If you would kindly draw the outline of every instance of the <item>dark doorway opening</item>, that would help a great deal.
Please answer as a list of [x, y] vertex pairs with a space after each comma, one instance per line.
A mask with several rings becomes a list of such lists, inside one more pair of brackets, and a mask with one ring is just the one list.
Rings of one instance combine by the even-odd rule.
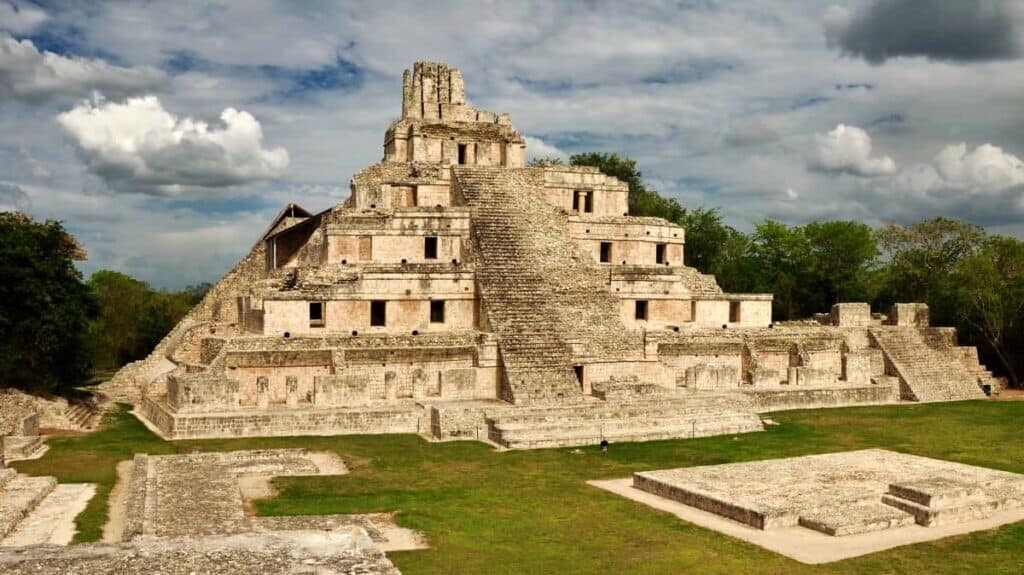
[[635, 303], [635, 319], [644, 321], [648, 319], [648, 301], [644, 300], [637, 300]]
[[445, 323], [445, 301], [441, 300], [435, 300], [430, 302], [430, 323]]
[[386, 326], [386, 301], [380, 300], [375, 300], [371, 301], [370, 318], [370, 326]]

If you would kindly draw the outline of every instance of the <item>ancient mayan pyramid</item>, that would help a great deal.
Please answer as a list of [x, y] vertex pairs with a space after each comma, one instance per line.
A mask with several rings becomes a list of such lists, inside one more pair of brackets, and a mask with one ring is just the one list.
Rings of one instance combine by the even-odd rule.
[[762, 429], [758, 411], [781, 408], [977, 398], [990, 375], [978, 364], [974, 349], [956, 347], [952, 330], [927, 327], [927, 310], [917, 304], [900, 305], [884, 322], [863, 304], [840, 304], [816, 320], [772, 325], [770, 294], [727, 294], [714, 280], [683, 263], [684, 229], [661, 219], [628, 216], [626, 184], [587, 166], [525, 166], [525, 141], [508, 117], [468, 106], [461, 72], [442, 63], [420, 62], [403, 74], [402, 116], [385, 131], [383, 160], [355, 174], [347, 201], [315, 215], [292, 203], [284, 208], [245, 256], [145, 360], [125, 367], [107, 387], [141, 402], [140, 415], [168, 438], [355, 433], [419, 433], [434, 439], [475, 438], [520, 448], [735, 433]]

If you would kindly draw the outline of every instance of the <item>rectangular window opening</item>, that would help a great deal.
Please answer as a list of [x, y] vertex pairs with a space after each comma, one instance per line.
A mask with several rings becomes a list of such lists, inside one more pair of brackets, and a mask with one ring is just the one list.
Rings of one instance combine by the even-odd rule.
[[666, 264], [666, 244], [656, 244], [656, 264]]
[[741, 302], [735, 301], [730, 302], [729, 315], [729, 321], [732, 323], [736, 323], [740, 322], [741, 316], [740, 312], [741, 308]]
[[438, 255], [438, 237], [429, 236], [424, 238], [424, 255], [425, 259], [437, 259]]
[[574, 365], [574, 372], [578, 383], [582, 386], [584, 382], [584, 365]]
[[648, 301], [644, 300], [637, 300], [635, 303], [635, 320], [646, 321], [648, 318]]
[[587, 213], [593, 213], [593, 197], [594, 191], [589, 191], [585, 193], [584, 210]]
[[445, 323], [445, 301], [441, 300], [435, 300], [430, 302], [430, 323]]
[[580, 212], [580, 193], [577, 191], [572, 191], [572, 212]]
[[324, 318], [324, 302], [309, 302], [309, 323], [310, 327], [322, 327], [325, 325]]
[[372, 300], [370, 308], [370, 326], [386, 326], [386, 301], [380, 300]]
[[611, 263], [612, 242], [600, 242], [600, 263]]
[[467, 144], [458, 144], [458, 164], [462, 165], [466, 164], [467, 152]]

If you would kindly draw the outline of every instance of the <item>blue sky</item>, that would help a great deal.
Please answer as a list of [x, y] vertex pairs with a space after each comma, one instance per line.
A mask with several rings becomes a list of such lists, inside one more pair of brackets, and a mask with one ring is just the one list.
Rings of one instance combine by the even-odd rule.
[[689, 206], [719, 207], [729, 223], [745, 230], [766, 216], [797, 224], [816, 219], [854, 219], [874, 224], [943, 215], [968, 218], [998, 233], [1024, 236], [1024, 139], [1022, 38], [1024, 7], [1011, 0], [835, 0], [782, 0], [642, 2], [264, 2], [39, 2], [0, 0], [0, 208], [24, 210], [37, 217], [62, 219], [90, 252], [84, 271], [112, 267], [170, 289], [218, 278], [242, 255], [281, 206], [292, 201], [316, 211], [344, 200], [352, 173], [381, 159], [384, 129], [400, 112], [401, 72], [418, 59], [442, 60], [462, 70], [473, 105], [511, 115], [534, 157], [609, 150], [634, 157], [653, 187]]

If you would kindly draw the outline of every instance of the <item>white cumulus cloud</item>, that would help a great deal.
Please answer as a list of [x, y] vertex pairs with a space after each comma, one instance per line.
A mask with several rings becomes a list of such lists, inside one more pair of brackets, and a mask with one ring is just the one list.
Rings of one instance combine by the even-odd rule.
[[949, 145], [936, 155], [934, 163], [939, 174], [950, 185], [981, 190], [998, 190], [1024, 183], [1024, 162], [1013, 154], [1003, 151], [1000, 147], [985, 143], [968, 152], [965, 142], [954, 145]]
[[526, 151], [528, 160], [536, 160], [558, 158], [564, 161], [568, 160], [569, 155], [565, 152], [554, 145], [550, 144], [539, 138], [526, 136]]
[[31, 40], [19, 40], [0, 32], [0, 101], [15, 100], [35, 104], [41, 103], [56, 97], [84, 97], [96, 91], [115, 98], [162, 89], [168, 84], [168, 78], [162, 71], [151, 67], [137, 67], [131, 68], [115, 66], [101, 60], [62, 56], [48, 51], [39, 51]]
[[115, 103], [98, 100], [82, 103], [71, 110], [57, 116], [57, 121], [72, 138], [82, 159], [91, 171], [116, 190], [163, 195], [208, 194], [211, 190], [281, 176], [289, 165], [289, 153], [283, 148], [264, 149], [261, 125], [250, 113], [232, 108], [225, 109], [220, 117], [223, 126], [215, 126], [190, 118], [180, 118], [165, 110], [156, 96], [146, 96]]
[[889, 156], [872, 157], [872, 143], [870, 135], [860, 127], [838, 124], [835, 129], [825, 134], [816, 134], [817, 150], [817, 166], [824, 171], [843, 172], [859, 176], [873, 177], [894, 174], [897, 169], [896, 163]]

